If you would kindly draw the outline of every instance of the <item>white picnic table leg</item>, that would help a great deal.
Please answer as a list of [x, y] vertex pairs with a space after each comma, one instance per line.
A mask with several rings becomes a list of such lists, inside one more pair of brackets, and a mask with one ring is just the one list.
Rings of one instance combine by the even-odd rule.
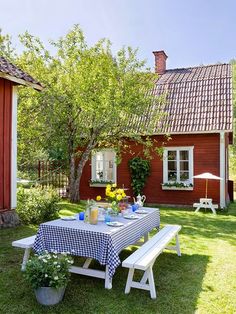
[[133, 280], [134, 270], [134, 268], [129, 268], [129, 269], [126, 285], [125, 290], [125, 294], [128, 294], [130, 292], [132, 280]]
[[111, 288], [112, 290], [112, 280], [113, 279], [109, 278], [109, 267], [110, 266], [106, 265], [105, 276], [105, 288], [110, 290]]
[[28, 260], [30, 255], [30, 252], [31, 248], [26, 248], [24, 253], [23, 260], [21, 268], [22, 271], [24, 271]]

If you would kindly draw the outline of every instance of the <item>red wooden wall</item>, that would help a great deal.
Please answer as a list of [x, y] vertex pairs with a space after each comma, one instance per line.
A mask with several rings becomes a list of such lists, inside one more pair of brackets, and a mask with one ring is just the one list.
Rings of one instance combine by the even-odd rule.
[[[185, 135], [173, 135], [171, 140], [166, 143], [165, 146], [194, 146], [193, 158], [194, 166], [194, 175], [195, 175], [205, 172], [209, 172], [218, 176], [220, 175], [220, 161], [219, 156], [220, 142], [220, 138], [219, 134], [187, 134]], [[194, 187], [193, 191], [186, 191], [162, 190], [161, 185], [163, 181], [163, 167], [161, 158], [157, 155], [154, 155], [151, 164], [151, 174], [148, 179], [144, 192], [147, 197], [147, 202], [161, 204], [174, 204], [191, 205], [205, 195], [205, 181], [200, 179], [194, 179]], [[140, 146], [133, 143], [132, 146], [133, 155], [127, 153], [123, 155], [121, 164], [117, 168], [117, 182], [119, 186], [125, 185], [130, 190], [126, 193], [132, 196], [132, 190], [130, 184], [130, 174], [128, 166], [128, 160], [139, 154], [141, 150]], [[91, 178], [91, 161], [88, 161], [84, 169], [81, 181], [81, 189], [80, 191], [81, 199], [94, 198], [98, 195], [104, 195], [104, 188], [92, 187], [89, 186], [89, 181]], [[213, 202], [220, 204], [220, 182], [216, 180], [210, 180], [208, 186], [208, 197], [213, 198]], [[160, 136], [155, 136], [160, 144], [164, 139]]]
[[11, 137], [12, 115], [12, 84], [10, 81], [6, 80], [0, 78], [0, 211], [6, 209], [10, 209], [11, 205]]

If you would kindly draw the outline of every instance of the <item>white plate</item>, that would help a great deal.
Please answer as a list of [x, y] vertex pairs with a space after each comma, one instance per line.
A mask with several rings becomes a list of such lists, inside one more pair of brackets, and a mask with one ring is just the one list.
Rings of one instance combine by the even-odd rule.
[[72, 221], [70, 220], [75, 220], [77, 219], [73, 216], [65, 216], [60, 218], [62, 219], [60, 220]]
[[124, 225], [123, 223], [116, 221], [112, 222], [107, 222], [106, 224], [109, 226], [116, 227], [120, 227]]
[[138, 217], [138, 216], [134, 214], [129, 214], [131, 215], [124, 215], [123, 217], [126, 219], [138, 219], [141, 217]]
[[146, 214], [149, 212], [143, 209], [139, 209], [135, 211], [135, 213], [140, 214]]

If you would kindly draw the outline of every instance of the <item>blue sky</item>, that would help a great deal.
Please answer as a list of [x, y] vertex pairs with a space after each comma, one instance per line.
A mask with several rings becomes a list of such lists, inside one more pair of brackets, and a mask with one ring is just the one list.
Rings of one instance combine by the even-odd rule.
[[22, 33], [27, 30], [32, 34], [38, 36], [46, 43], [48, 39], [56, 39], [66, 33], [76, 23], [80, 24], [86, 36], [88, 43], [92, 44], [103, 37], [109, 38], [113, 44], [114, 51], [125, 45], [139, 48], [139, 58], [147, 59], [147, 65], [153, 68], [154, 64], [153, 50], [165, 50], [168, 56], [167, 68], [195, 66], [201, 64], [211, 64], [219, 62], [227, 62], [236, 56], [236, 0], [230, 0], [145, 0], [44, 0], [35, 1], [31, 0], [1, 0], [0, 15], [0, 27], [4, 32], [12, 35], [13, 41], [16, 45], [17, 34]]

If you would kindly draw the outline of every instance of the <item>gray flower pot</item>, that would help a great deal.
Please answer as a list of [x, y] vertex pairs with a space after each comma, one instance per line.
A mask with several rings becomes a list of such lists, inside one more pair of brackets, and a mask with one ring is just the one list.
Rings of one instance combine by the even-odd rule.
[[41, 287], [35, 290], [35, 292], [36, 298], [39, 303], [43, 305], [54, 305], [60, 302], [63, 298], [65, 291], [65, 287], [56, 288], [52, 287]]

